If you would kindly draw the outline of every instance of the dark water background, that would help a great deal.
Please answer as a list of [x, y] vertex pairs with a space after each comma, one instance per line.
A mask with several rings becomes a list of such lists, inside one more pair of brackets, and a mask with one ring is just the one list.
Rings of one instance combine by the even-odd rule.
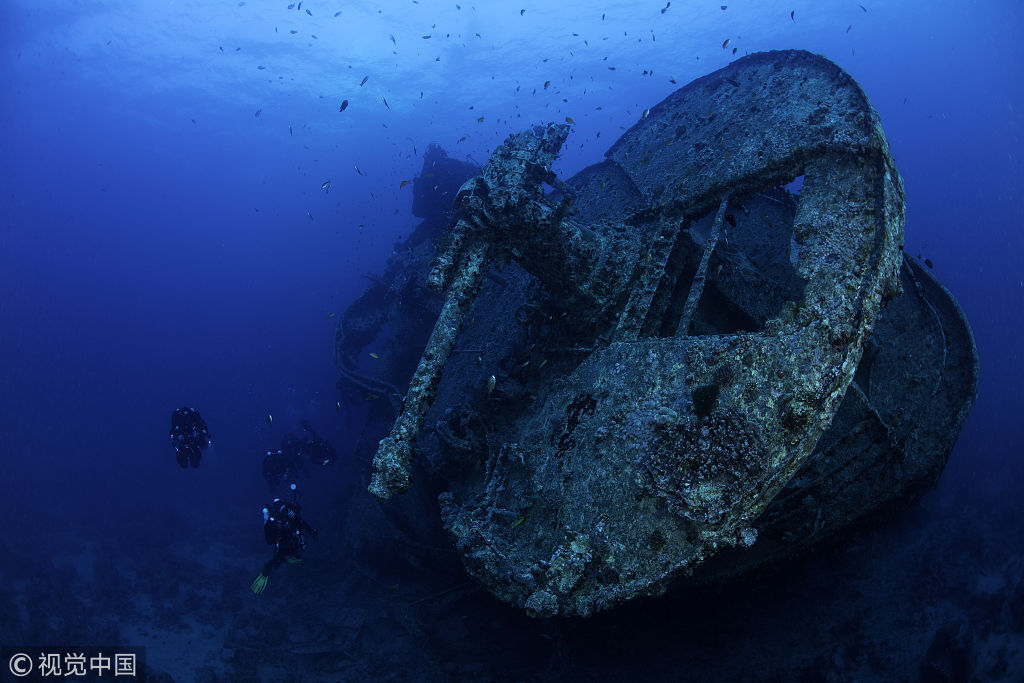
[[[602, 2], [352, 3], [307, 1], [299, 12], [283, 2], [70, 2], [0, 3], [0, 622], [0, 642], [50, 636], [83, 643], [138, 634], [144, 615], [114, 631], [125, 603], [152, 600], [132, 578], [148, 572], [186, 587], [200, 569], [216, 566], [237, 579], [237, 594], [202, 600], [230, 632], [232, 613], [288, 608], [280, 599], [254, 607], [246, 588], [266, 555], [259, 514], [268, 492], [258, 470], [261, 454], [306, 418], [348, 458], [364, 407], [337, 413], [332, 349], [335, 321], [412, 226], [411, 187], [399, 187], [419, 170], [428, 142], [481, 164], [508, 133], [570, 115], [577, 122], [558, 169], [565, 177], [596, 161], [621, 132], [671, 91], [749, 51], [803, 47], [833, 59], [861, 83], [881, 116], [907, 191], [906, 249], [934, 263], [934, 272], [962, 304], [976, 336], [982, 368], [977, 400], [936, 494], [858, 546], [857, 559], [822, 559], [802, 576], [862, 589], [853, 612], [900, 611], [906, 584], [864, 589], [913, 572], [899, 563], [926, 537], [930, 563], [949, 566], [921, 603], [975, 625], [1024, 607], [1021, 559], [1024, 291], [1024, 63], [1022, 2], [712, 2]], [[781, 672], [787, 657], [817, 671], [878, 673], [887, 663], [860, 670], [834, 658], [856, 638], [886, 639], [862, 624], [859, 636], [838, 632], [816, 643], [814, 656], [779, 635], [790, 615], [805, 614], [816, 593], [802, 592], [796, 579], [790, 598], [756, 606], [764, 621], [744, 632], [739, 652], [771, 640]], [[503, 679], [503, 657], [532, 660], [522, 652], [500, 653], [535, 626], [490, 605], [487, 643], [473, 626], [450, 637], [478, 659], [451, 677]], [[1023, 680], [1021, 632], [1011, 625], [974, 631], [969, 640], [975, 676], [983, 680]], [[165, 440], [171, 410], [187, 402], [203, 412], [215, 440], [198, 471], [180, 471]], [[189, 621], [175, 639], [147, 640], [152, 666], [183, 681], [232, 676], [227, 656], [184, 664]], [[353, 495], [352, 466], [320, 471], [302, 492], [308, 515], [329, 532], [339, 490]], [[394, 635], [375, 647], [440, 662], [454, 649], [443, 634], [417, 641]], [[898, 665], [914, 676], [941, 618], [923, 622]], [[545, 631], [542, 646], [562, 637], [563, 672], [586, 659], [586, 645]], [[556, 655], [547, 652], [513, 676], [543, 675]], [[388, 668], [347, 660], [337, 670], [382, 676]], [[666, 674], [670, 654], [647, 653], [650, 674]], [[173, 595], [160, 602], [166, 612], [193, 609]], [[96, 575], [96, 554], [109, 558], [118, 570]], [[393, 675], [414, 679], [416, 675], [394, 658]], [[245, 674], [274, 680], [255, 660]], [[606, 653], [610, 672], [626, 665]]]

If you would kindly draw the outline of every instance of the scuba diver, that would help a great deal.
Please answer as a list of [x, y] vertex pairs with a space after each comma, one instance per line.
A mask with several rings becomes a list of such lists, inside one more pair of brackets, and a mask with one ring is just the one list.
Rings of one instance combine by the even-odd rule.
[[309, 433], [309, 437], [303, 440], [303, 454], [307, 456], [311, 464], [323, 466], [331, 465], [336, 458], [336, 450], [327, 440], [317, 435], [308, 421], [304, 419], [300, 422], [304, 430]]
[[206, 424], [198, 411], [188, 407], [183, 407], [173, 411], [169, 436], [171, 443], [175, 447], [177, 463], [183, 468], [187, 468], [190, 464], [194, 469], [200, 465], [201, 451], [210, 445], [210, 435]]
[[310, 533], [315, 539], [319, 533], [300, 516], [301, 507], [297, 502], [296, 486], [292, 483], [293, 500], [289, 502], [277, 498], [270, 504], [263, 508], [265, 541], [274, 546], [275, 552], [272, 558], [266, 563], [251, 585], [251, 591], [258, 596], [266, 589], [271, 571], [286, 562], [290, 564], [302, 564], [300, 553], [305, 547], [305, 534]]
[[310, 436], [297, 437], [293, 435], [287, 435], [282, 439], [279, 449], [275, 451], [267, 451], [262, 464], [262, 473], [271, 491], [280, 484], [292, 484], [296, 482], [300, 473], [307, 474], [306, 461], [314, 465], [327, 466], [336, 460], [336, 450], [327, 440], [317, 435], [308, 421], [302, 420], [301, 425]]
[[307, 473], [302, 457], [302, 441], [291, 435], [286, 435], [282, 440], [280, 448], [275, 451], [267, 451], [262, 464], [262, 473], [271, 492], [278, 484], [294, 484], [297, 480], [300, 472]]

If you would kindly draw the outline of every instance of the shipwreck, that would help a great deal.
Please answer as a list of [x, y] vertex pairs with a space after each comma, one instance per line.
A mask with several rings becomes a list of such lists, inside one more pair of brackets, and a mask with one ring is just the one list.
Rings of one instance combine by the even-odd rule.
[[[418, 187], [422, 215], [431, 214], [438, 248], [421, 234], [340, 322], [336, 354], [344, 382], [390, 399], [394, 425], [376, 449], [369, 491], [384, 502], [414, 486], [413, 472], [422, 472], [439, 491], [437, 508], [468, 573], [493, 594], [535, 616], [588, 615], [634, 598], [661, 594], [674, 582], [718, 582], [794, 555], [913, 500], [937, 482], [976, 392], [978, 358], [969, 327], [951, 294], [903, 252], [905, 191], [877, 115], [855, 80], [829, 60], [802, 50], [752, 54], [681, 88], [653, 107], [606, 152], [605, 160], [563, 180], [550, 170], [570, 131], [553, 123], [510, 136], [481, 169], [448, 159], [435, 148], [425, 163], [446, 165], [448, 184]], [[352, 359], [386, 323], [399, 341], [376, 377], [361, 375]]]

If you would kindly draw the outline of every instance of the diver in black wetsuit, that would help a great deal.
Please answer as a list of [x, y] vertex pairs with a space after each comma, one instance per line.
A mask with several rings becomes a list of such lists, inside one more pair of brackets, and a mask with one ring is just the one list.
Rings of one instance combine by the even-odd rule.
[[288, 485], [296, 483], [299, 474], [307, 472], [302, 456], [303, 441], [293, 436], [287, 435], [282, 440], [280, 448], [275, 451], [267, 451], [262, 464], [262, 473], [271, 491], [279, 484], [284, 484]]
[[210, 435], [206, 424], [198, 411], [188, 407], [183, 407], [173, 411], [169, 436], [171, 443], [175, 447], [177, 463], [183, 468], [187, 468], [190, 464], [194, 468], [200, 465], [201, 452], [210, 444]]
[[[268, 584], [270, 572], [285, 562], [299, 565], [302, 561], [300, 554], [305, 547], [305, 534], [310, 533], [315, 539], [319, 533], [300, 516], [301, 507], [293, 498], [291, 502], [277, 498], [269, 505], [263, 508], [265, 541], [276, 548], [274, 555], [264, 566], [251, 585], [251, 591], [257, 595], [262, 594]], [[293, 483], [292, 490], [296, 490]]]
[[279, 448], [275, 451], [267, 451], [262, 464], [262, 473], [271, 491], [277, 486], [283, 484], [288, 485], [296, 482], [300, 474], [307, 474], [306, 461], [313, 465], [327, 466], [336, 460], [336, 450], [327, 440], [318, 436], [306, 419], [301, 421], [302, 427], [310, 436], [298, 437], [287, 434], [282, 440]]
[[303, 444], [302, 453], [307, 456], [311, 464], [325, 466], [332, 464], [336, 458], [336, 450], [327, 440], [317, 435], [308, 421], [302, 419], [301, 424], [303, 428], [310, 436], [303, 440]]

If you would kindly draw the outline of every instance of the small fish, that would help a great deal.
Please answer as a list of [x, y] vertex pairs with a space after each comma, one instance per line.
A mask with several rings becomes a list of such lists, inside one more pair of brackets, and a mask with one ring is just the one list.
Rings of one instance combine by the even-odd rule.
[[521, 517], [515, 521], [510, 527], [510, 529], [513, 529], [517, 527], [524, 522], [525, 518], [526, 517]]
[[520, 12], [520, 13], [522, 17], [525, 13], [525, 9], [521, 9]]
[[860, 9], [861, 8], [866, 14], [868, 10], [867, 9], [864, 5], [859, 5]]
[[543, 88], [546, 90], [550, 85], [550, 80], [544, 82]]
[[[467, 136], [462, 136], [457, 140], [457, 144], [462, 142], [463, 140], [464, 142], [467, 138]], [[436, 190], [436, 185], [435, 188]]]
[[484, 117], [482, 116], [477, 118], [477, 123], [480, 124], [484, 122]]
[[305, 11], [309, 16], [313, 16], [311, 11], [308, 9], [305, 10]]
[[307, 211], [307, 216], [312, 222], [314, 219], [310, 211]]
[[368, 80], [368, 75], [366, 76], [364, 76], [360, 83], [360, 87], [364, 85]]
[[268, 424], [272, 425], [273, 423], [273, 416], [270, 414], [268, 414], [267, 417]]
[[300, 1], [297, 6], [297, 11], [301, 11], [302, 5], [304, 0], [300, 0]]
[[795, 22], [795, 10], [793, 11], [791, 11], [790, 16], [791, 16], [791, 20]]
[[335, 317], [336, 314], [333, 312], [332, 312], [327, 315], [327, 318], [330, 318], [328, 319]]
[[934, 267], [933, 262], [928, 258], [924, 258], [924, 262], [927, 267], [931, 269]]
[[385, 98], [382, 95], [381, 99], [385, 107], [390, 111], [390, 107]]
[[295, 8], [295, 3], [292, 3], [287, 6], [288, 11]]
[[344, 112], [347, 108], [350, 102], [346, 99], [344, 99], [340, 105], [339, 110], [339, 112]]
[[255, 119], [260, 117], [262, 113], [262, 109], [258, 109], [254, 114]]
[[476, 364], [478, 367], [483, 365], [482, 364], [482, 357], [478, 354], [475, 359]]
[[649, 116], [650, 112], [650, 108], [646, 109], [642, 112], [642, 120], [646, 119]]
[[492, 393], [496, 385], [496, 377], [492, 374], [487, 381], [487, 394], [489, 397]]
[[329, 180], [325, 180], [321, 185], [321, 189], [325, 194], [329, 193], [329, 192], [331, 188], [331, 181]]
[[374, 401], [380, 399], [379, 395], [375, 394], [369, 394], [365, 397], [367, 401]]
[[343, 12], [339, 11], [335, 13], [334, 13], [333, 17], [335, 17], [335, 18], [341, 15], [342, 13]]
[[668, 10], [671, 4], [671, 2], [667, 2], [665, 7], [660, 10], [661, 14], [665, 14]]
[[371, 358], [376, 359], [380, 359], [380, 355], [378, 353], [374, 352], [370, 352], [369, 354]]
[[410, 184], [411, 181], [407, 180], [403, 180], [400, 184], [400, 189], [404, 188], [406, 185]]
[[423, 34], [422, 39], [426, 40], [431, 38], [431, 35], [424, 35]]
[[566, 122], [571, 125], [575, 125], [575, 121], [572, 117], [566, 116], [565, 119]]
[[394, 38], [393, 34], [389, 34], [389, 38], [393, 44], [397, 45], [397, 43], [395, 37]]
[[293, 134], [292, 126], [290, 124], [288, 127], [289, 135], [292, 136]]
[[341, 404], [339, 400], [337, 403], [336, 401], [336, 412], [340, 412], [341, 410]]
[[257, 68], [259, 70], [265, 70], [266, 68], [266, 67], [262, 65], [258, 65]]
[[365, 176], [366, 174], [360, 170], [357, 164], [355, 166], [354, 164], [355, 171], [360, 175]]
[[723, 42], [722, 47], [723, 49], [727, 48], [730, 42], [730, 39], [727, 39]]
[[389, 595], [393, 595], [398, 589], [400, 585], [396, 583], [391, 586], [389, 590]]

